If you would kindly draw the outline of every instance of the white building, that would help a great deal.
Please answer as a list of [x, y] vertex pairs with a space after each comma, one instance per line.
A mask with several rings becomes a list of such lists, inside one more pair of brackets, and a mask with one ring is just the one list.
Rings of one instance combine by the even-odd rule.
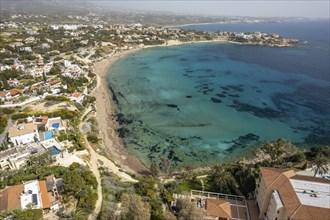
[[4, 210], [9, 211], [20, 209], [39, 209], [50, 211], [54, 211], [58, 210], [61, 206], [60, 199], [58, 191], [63, 190], [63, 179], [55, 179], [54, 175], [46, 176], [46, 180], [33, 180], [19, 185], [9, 186], [4, 189], [0, 190], [0, 212]]
[[292, 170], [288, 169], [279, 169], [262, 167], [260, 170], [260, 180], [256, 189], [256, 200], [260, 212], [259, 219], [265, 219], [278, 220], [282, 219], [295, 220], [306, 219], [311, 220], [330, 219], [330, 180], [314, 177], [298, 175]]
[[40, 147], [37, 143], [34, 143], [30, 144], [26, 145], [28, 146], [10, 148], [6, 150], [0, 152], [0, 169], [3, 170], [12, 170], [19, 169], [24, 166], [26, 165], [26, 160], [33, 154], [40, 154], [45, 152], [45, 150], [41, 145]]
[[69, 97], [71, 101], [74, 101], [80, 104], [82, 104], [84, 98], [84, 94], [79, 92], [76, 92], [72, 93]]
[[67, 60], [64, 60], [63, 63], [66, 68], [70, 67], [71, 65], [71, 61]]
[[8, 90], [0, 91], [0, 100], [3, 101], [8, 100], [19, 97], [21, 93], [21, 91], [17, 89], [10, 89], [12, 90]]
[[43, 207], [43, 202], [41, 198], [41, 191], [38, 180], [34, 180], [24, 184], [24, 191], [22, 192], [20, 201], [21, 203], [21, 208], [24, 209], [28, 209], [29, 207], [29, 206], [34, 209], [42, 209]]
[[56, 117], [52, 118], [48, 118], [47, 123], [45, 125], [46, 130], [57, 130], [62, 131], [60, 130], [65, 130], [65, 127], [61, 118], [62, 117]]
[[56, 158], [59, 158], [63, 155], [61, 154], [65, 154], [68, 152], [64, 151], [62, 153], [62, 149], [63, 149], [61, 145], [55, 138], [50, 138], [52, 139], [45, 140], [40, 142], [40, 143], [44, 148], [46, 150], [50, 151], [51, 155]]
[[24, 144], [35, 142], [35, 140], [39, 140], [39, 135], [37, 127], [37, 125], [32, 123], [24, 123], [26, 124], [22, 124], [15, 126], [10, 127], [8, 132], [8, 136], [9, 140], [14, 146], [18, 146]]

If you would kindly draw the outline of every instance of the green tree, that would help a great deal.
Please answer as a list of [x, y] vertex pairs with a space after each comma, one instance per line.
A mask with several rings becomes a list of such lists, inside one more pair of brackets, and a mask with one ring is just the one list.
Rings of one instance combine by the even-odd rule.
[[204, 215], [206, 214], [204, 209], [198, 208], [197, 205], [191, 202], [187, 199], [178, 199], [177, 203], [177, 207], [180, 211], [179, 210], [178, 219], [181, 220], [198, 220], [203, 219]]
[[237, 172], [235, 172], [235, 176], [236, 182], [237, 182], [242, 193], [246, 196], [247, 196], [252, 192], [255, 190], [256, 185], [254, 173], [254, 168], [252, 168], [244, 166], [239, 166]]
[[54, 66], [50, 69], [50, 70], [48, 74], [53, 75], [60, 75], [62, 72], [60, 67], [56, 65]]
[[129, 220], [146, 220], [150, 219], [150, 207], [147, 203], [143, 202], [141, 197], [135, 194], [130, 195], [126, 193], [122, 194], [121, 199], [120, 199], [122, 204], [121, 207], [121, 211], [122, 219]]
[[42, 210], [40, 209], [27, 209], [29, 210], [21, 211], [17, 211], [15, 216], [15, 220], [38, 220], [43, 218]]
[[78, 172], [74, 171], [69, 171], [64, 174], [63, 177], [65, 189], [68, 193], [70, 193], [75, 196], [76, 195], [85, 187], [85, 182], [82, 176]]
[[215, 191], [225, 193], [229, 193], [233, 191], [236, 186], [236, 184], [235, 180], [230, 172], [226, 170], [223, 164], [221, 164], [213, 167], [211, 172], [210, 173], [207, 178], [207, 181], [209, 184]]
[[322, 154], [318, 154], [314, 160], [313, 164], [314, 176], [314, 178], [317, 174], [322, 175], [328, 173], [329, 169], [329, 159], [327, 158]]

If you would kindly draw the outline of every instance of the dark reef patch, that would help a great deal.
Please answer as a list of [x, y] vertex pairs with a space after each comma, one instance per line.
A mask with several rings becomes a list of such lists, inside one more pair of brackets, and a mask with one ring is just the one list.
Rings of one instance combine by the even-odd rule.
[[237, 111], [242, 112], [249, 112], [258, 117], [265, 118], [279, 118], [283, 116], [282, 112], [266, 107], [267, 108], [261, 108], [248, 104], [239, 102], [238, 100], [233, 100], [233, 105], [228, 106], [235, 108]]
[[214, 71], [211, 69], [198, 69], [195, 71], [202, 72], [209, 72], [207, 73]]
[[210, 100], [215, 103], [222, 103], [222, 100], [214, 97], [213, 96]]
[[108, 86], [110, 90], [112, 95], [112, 100], [117, 104], [115, 105], [119, 105], [119, 102], [114, 90], [111, 86], [110, 83]]
[[187, 95], [186, 98], [190, 98], [189, 99], [193, 97], [191, 95]]
[[223, 94], [217, 94], [215, 95], [221, 98], [225, 98], [227, 96]]
[[178, 106], [174, 104], [168, 104], [165, 106], [172, 108], [177, 108]]
[[127, 124], [132, 124], [133, 122], [133, 120], [129, 118], [126, 118], [124, 114], [120, 113], [118, 113], [117, 115], [116, 113], [115, 119], [120, 125], [124, 124], [129, 125]]
[[243, 149], [247, 147], [249, 145], [254, 144], [258, 142], [260, 138], [259, 136], [252, 133], [248, 133], [247, 135], [241, 136], [237, 139], [233, 141], [234, 144], [232, 146], [225, 150], [226, 152], [230, 152], [230, 153], [236, 150]]
[[313, 129], [313, 132], [312, 132], [304, 138], [304, 141], [309, 144], [316, 144], [325, 145], [329, 145], [330, 141], [330, 130], [326, 130], [319, 128]]
[[232, 73], [232, 71], [228, 70], [224, 72], [226, 76], [227, 75], [231, 75]]
[[236, 98], [239, 98], [241, 96], [234, 94], [228, 94], [228, 96]]
[[178, 55], [170, 55], [166, 56], [162, 56], [158, 58], [158, 61], [162, 61], [162, 60], [176, 57]]
[[240, 87], [242, 86], [237, 86], [232, 85], [228, 86], [227, 87], [237, 92], [243, 92], [244, 90], [244, 89]]
[[200, 75], [196, 77], [200, 78], [213, 78], [217, 76], [214, 75]]

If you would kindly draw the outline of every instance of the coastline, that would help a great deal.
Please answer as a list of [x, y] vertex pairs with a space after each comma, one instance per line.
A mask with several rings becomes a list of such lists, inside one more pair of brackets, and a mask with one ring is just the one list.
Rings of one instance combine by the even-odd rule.
[[134, 155], [128, 152], [123, 143], [122, 139], [118, 135], [116, 131], [118, 125], [114, 118], [114, 108], [111, 96], [107, 83], [106, 77], [108, 72], [111, 68], [111, 66], [114, 62], [123, 57], [140, 50], [148, 48], [161, 47], [173, 46], [185, 44], [201, 43], [220, 42], [224, 43], [229, 41], [218, 39], [214, 40], [194, 41], [183, 42], [176, 40], [170, 40], [161, 45], [148, 45], [124, 51], [116, 52], [112, 54], [108, 57], [93, 64], [93, 70], [97, 77], [97, 86], [91, 94], [96, 97], [96, 116], [102, 139], [105, 150], [116, 163], [125, 170], [132, 173], [149, 173], [148, 168], [141, 161], [141, 160]]
[[110, 57], [103, 60], [95, 63], [93, 67], [94, 72], [97, 76], [97, 86], [91, 94], [96, 97], [96, 117], [100, 131], [101, 131], [101, 136], [105, 150], [113, 160], [117, 163], [125, 170], [132, 173], [143, 173], [148, 172], [148, 170], [137, 157], [129, 153], [125, 148], [121, 139], [116, 132], [117, 124], [114, 118], [114, 110], [110, 92], [107, 85], [106, 76], [113, 63], [118, 59], [129, 54], [141, 49], [143, 48], [138, 48], [134, 49], [120, 52], [117, 52]]
[[219, 38], [218, 39], [195, 41], [190, 41], [184, 42], [177, 40], [169, 40], [160, 45], [146, 45], [124, 51], [114, 52], [110, 54], [104, 59], [93, 64], [93, 68], [94, 72], [97, 76], [97, 86], [91, 94], [96, 97], [96, 118], [99, 125], [101, 136], [105, 150], [116, 163], [125, 170], [132, 173], [138, 173], [142, 174], [149, 173], [149, 169], [138, 157], [133, 154], [128, 152], [123, 143], [123, 140], [118, 136], [117, 131], [118, 125], [114, 118], [114, 105], [111, 92], [108, 87], [106, 77], [109, 70], [111, 70], [111, 65], [118, 59], [140, 50], [149, 48], [173, 46], [186, 44], [205, 43], [214, 43], [214, 42], [235, 44], [240, 45], [246, 45], [245, 43], [235, 42]]

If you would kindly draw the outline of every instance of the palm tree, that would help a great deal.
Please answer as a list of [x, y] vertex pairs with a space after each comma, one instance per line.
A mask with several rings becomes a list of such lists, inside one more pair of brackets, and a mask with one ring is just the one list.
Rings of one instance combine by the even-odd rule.
[[315, 171], [314, 173], [314, 177], [318, 174], [322, 175], [328, 173], [329, 169], [329, 159], [324, 156], [324, 155], [319, 153], [315, 158], [313, 164], [313, 170]]
[[249, 196], [249, 192], [250, 193], [254, 191], [256, 186], [255, 177], [255, 169], [250, 167], [246, 167], [245, 165], [240, 165], [237, 172], [235, 174], [235, 178], [237, 182], [240, 187], [241, 192], [246, 196]]
[[32, 155], [31, 155], [27, 158], [26, 163], [26, 164], [28, 167], [32, 167], [36, 162], [36, 157]]
[[212, 187], [215, 190], [219, 192], [225, 192], [229, 193], [232, 191], [234, 191], [234, 187], [237, 185], [231, 173], [225, 169], [225, 167], [221, 164], [214, 167], [213, 168], [211, 172], [208, 176], [208, 182]]

